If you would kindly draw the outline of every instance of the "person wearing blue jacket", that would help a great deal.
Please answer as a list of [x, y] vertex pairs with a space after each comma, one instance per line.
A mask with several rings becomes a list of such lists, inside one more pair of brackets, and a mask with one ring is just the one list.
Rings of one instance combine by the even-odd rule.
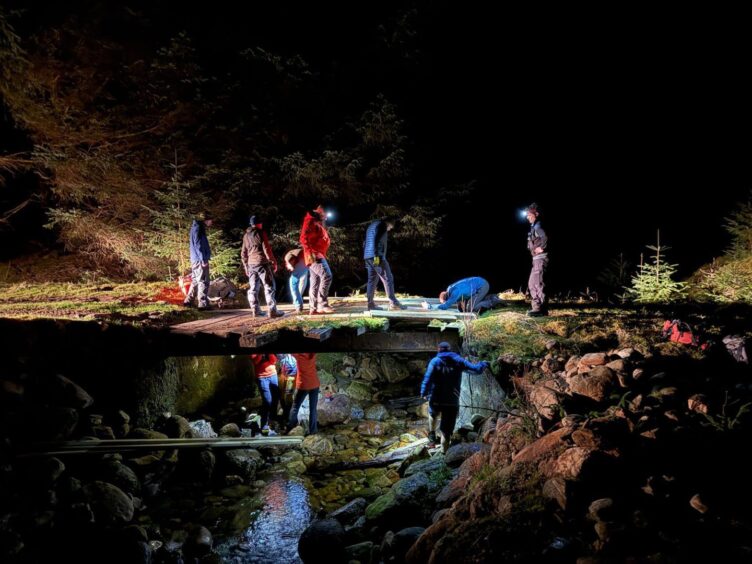
[[393, 275], [388, 261], [386, 257], [388, 233], [394, 228], [396, 222], [395, 218], [386, 218], [372, 221], [366, 229], [363, 256], [367, 273], [367, 310], [378, 309], [373, 299], [379, 278], [382, 282], [389, 301], [389, 310], [400, 310], [404, 308], [395, 296]]
[[208, 293], [210, 281], [209, 263], [211, 258], [211, 251], [206, 230], [214, 224], [211, 215], [207, 212], [202, 212], [194, 220], [191, 227], [189, 237], [191, 270], [192, 276], [191, 283], [183, 304], [186, 308], [192, 305], [193, 299], [197, 297], [199, 310], [209, 308]]
[[462, 311], [477, 311], [480, 307], [490, 288], [489, 284], [484, 278], [478, 277], [470, 277], [458, 281], [450, 285], [445, 291], [441, 292], [439, 296], [440, 304], [431, 305], [426, 302], [421, 303], [424, 309], [433, 309], [446, 310], [456, 305]]
[[429, 440], [431, 444], [436, 444], [436, 428], [440, 416], [441, 445], [442, 449], [446, 453], [459, 411], [459, 403], [463, 370], [480, 375], [490, 364], [485, 361], [474, 364], [450, 350], [450, 344], [441, 341], [438, 348], [438, 354], [429, 363], [421, 386], [420, 395], [429, 402]]

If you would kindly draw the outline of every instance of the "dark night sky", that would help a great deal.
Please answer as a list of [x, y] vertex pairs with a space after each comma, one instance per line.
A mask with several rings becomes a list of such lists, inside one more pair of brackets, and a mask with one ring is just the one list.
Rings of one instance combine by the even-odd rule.
[[[436, 293], [454, 279], [471, 274], [485, 275], [496, 289], [525, 285], [530, 262], [525, 249], [526, 225], [518, 220], [518, 209], [534, 200], [541, 206], [551, 241], [551, 283], [553, 290], [580, 290], [592, 283], [603, 265], [621, 252], [634, 263], [660, 227], [663, 240], [673, 248], [668, 257], [687, 273], [720, 254], [727, 243], [721, 219], [749, 193], [750, 118], [749, 35], [732, 28], [733, 15], [717, 21], [707, 14], [615, 13], [489, 12], [483, 3], [475, 7], [441, 2], [407, 3], [418, 6], [420, 65], [408, 76], [373, 64], [372, 40], [375, 24], [389, 18], [400, 3], [273, 4], [260, 7], [222, 1], [190, 8], [181, 3], [155, 2], [163, 7], [158, 25], [187, 28], [211, 56], [257, 44], [282, 53], [300, 53], [315, 68], [332, 76], [329, 104], [363, 108], [377, 91], [398, 105], [408, 126], [415, 183], [428, 188], [475, 180], [478, 188], [468, 202], [458, 202], [446, 225], [442, 246], [428, 252], [433, 270], [443, 273], [410, 290]], [[105, 9], [102, 2], [80, 2], [77, 9]], [[407, 265], [394, 265], [398, 282]], [[339, 210], [341, 221], [347, 223], [347, 210]]]

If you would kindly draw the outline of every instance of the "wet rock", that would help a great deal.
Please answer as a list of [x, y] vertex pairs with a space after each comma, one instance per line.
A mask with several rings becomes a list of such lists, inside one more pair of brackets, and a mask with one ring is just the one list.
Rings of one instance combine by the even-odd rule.
[[345, 542], [345, 531], [342, 525], [335, 519], [323, 519], [312, 522], [305, 530], [301, 536], [298, 545], [298, 554], [305, 564], [333, 564], [346, 561]]
[[113, 424], [118, 425], [129, 424], [131, 419], [129, 415], [123, 410], [118, 410], [113, 417]]
[[245, 481], [250, 482], [254, 480], [258, 468], [262, 465], [263, 461], [262, 457], [259, 452], [253, 449], [235, 449], [225, 451], [224, 456], [224, 463], [227, 474], [242, 476]]
[[342, 423], [350, 417], [351, 409], [351, 401], [350, 397], [344, 394], [337, 394], [329, 398], [325, 398], [319, 401], [317, 410], [318, 416], [318, 424], [324, 426], [333, 425]]
[[240, 429], [238, 425], [234, 423], [230, 423], [225, 425], [220, 429], [219, 434], [220, 437], [240, 437], [241, 433]]
[[587, 373], [578, 375], [570, 379], [569, 384], [572, 392], [592, 399], [598, 402], [602, 402], [607, 399], [610, 395], [618, 386], [618, 379], [612, 370], [604, 366], [598, 366]]
[[286, 434], [289, 436], [305, 436], [305, 430], [302, 426], [298, 425], [292, 429]]
[[324, 436], [319, 434], [313, 434], [315, 435], [310, 435], [303, 440], [302, 447], [312, 455], [317, 456], [324, 456], [332, 454], [334, 451], [334, 447], [331, 440]]
[[88, 414], [88, 421], [90, 426], [93, 427], [99, 426], [103, 425], [104, 417], [103, 415], [99, 414]]
[[626, 361], [622, 359], [618, 359], [610, 362], [605, 365], [615, 372], [620, 373], [626, 374], [628, 367]]
[[580, 447], [573, 447], [566, 450], [562, 455], [558, 457], [554, 465], [553, 472], [569, 480], [578, 480], [582, 472], [584, 466], [588, 461], [592, 453], [592, 449]]
[[343, 525], [347, 525], [352, 523], [358, 519], [364, 512], [368, 504], [365, 498], [356, 498], [333, 512], [328, 517], [338, 520]]
[[300, 461], [295, 461], [288, 463], [285, 467], [289, 473], [297, 475], [302, 474], [306, 472], [307, 468], [304, 462]]
[[389, 412], [385, 406], [380, 404], [376, 404], [371, 406], [365, 410], [365, 418], [369, 420], [383, 421], [389, 416]]
[[[187, 419], [179, 415], [171, 415], [168, 417], [162, 418], [159, 424], [159, 429], [169, 437], [172, 438], [190, 438], [194, 436], [191, 424]], [[207, 439], [211, 437], [203, 437]]]
[[345, 394], [354, 400], [359, 401], [367, 401], [372, 400], [374, 393], [374, 389], [368, 384], [358, 381], [354, 381], [349, 384], [345, 390]]
[[431, 458], [427, 445], [422, 446], [417, 448], [400, 464], [398, 471], [399, 475], [404, 477], [405, 471], [417, 462]]
[[640, 368], [636, 368], [632, 373], [632, 377], [634, 381], [638, 381], [642, 378], [644, 377], [645, 373], [644, 369]]
[[447, 466], [442, 458], [437, 457], [431, 459], [419, 461], [409, 466], [405, 471], [403, 477], [407, 478], [415, 474], [422, 472], [428, 475], [434, 472], [445, 469]]
[[131, 498], [115, 485], [100, 481], [96, 481], [84, 486], [83, 491], [87, 501], [93, 513], [97, 523], [105, 525], [113, 525], [129, 523], [132, 519], [134, 514], [134, 508]]
[[385, 434], [386, 430], [386, 425], [381, 422], [377, 421], [364, 421], [359, 424], [356, 431], [362, 435], [371, 436], [381, 436]]
[[85, 409], [90, 407], [94, 402], [93, 398], [81, 387], [66, 377], [61, 375], [56, 375], [50, 389], [52, 396], [52, 400], [58, 405], [72, 407], [78, 409]]
[[141, 488], [140, 482], [136, 474], [132, 469], [116, 460], [110, 460], [101, 464], [98, 470], [98, 477], [103, 481], [114, 485], [121, 489], [124, 493], [134, 495], [139, 495]]
[[366, 508], [365, 516], [368, 521], [379, 526], [387, 525], [391, 527], [405, 526], [425, 518], [424, 512], [431, 509], [425, 506], [426, 497], [431, 486], [428, 476], [424, 473], [420, 472], [396, 482], [390, 491], [378, 498]]
[[[205, 484], [210, 482], [213, 476], [216, 465], [216, 455], [210, 450], [207, 449], [199, 451], [196, 455], [188, 457], [188, 473], [197, 481]], [[182, 461], [187, 457], [181, 456], [180, 460]]]
[[371, 559], [372, 554], [375, 544], [370, 541], [367, 541], [345, 547], [346, 556], [349, 561], [356, 561], [362, 564], [370, 564], [372, 560]]
[[407, 553], [413, 545], [426, 529], [422, 527], [409, 527], [398, 531], [397, 533], [387, 534], [384, 539], [381, 546], [382, 559], [386, 562], [392, 562], [399, 563], [403, 562]]
[[213, 429], [211, 423], [203, 419], [201, 419], [196, 421], [190, 422], [190, 426], [196, 438], [201, 438], [205, 439], [216, 438], [217, 434]]
[[555, 476], [555, 477], [548, 479], [544, 484], [542, 491], [543, 497], [556, 502], [561, 509], [567, 510], [570, 505], [572, 495], [570, 482], [569, 482], [560, 476]]
[[356, 373], [356, 376], [361, 379], [372, 382], [384, 379], [380, 367], [376, 362], [374, 358], [366, 356], [362, 360], [361, 364]]
[[444, 457], [445, 464], [451, 468], [459, 467], [464, 461], [477, 452], [490, 449], [487, 445], [476, 443], [460, 443], [449, 448]]
[[186, 555], [190, 557], [196, 557], [200, 558], [206, 556], [211, 553], [213, 545], [213, 538], [209, 530], [201, 525], [190, 530], [183, 546], [183, 550]]
[[381, 355], [380, 362], [381, 370], [387, 382], [394, 384], [402, 381], [406, 379], [410, 376], [410, 372], [405, 363], [399, 362], [391, 355]]

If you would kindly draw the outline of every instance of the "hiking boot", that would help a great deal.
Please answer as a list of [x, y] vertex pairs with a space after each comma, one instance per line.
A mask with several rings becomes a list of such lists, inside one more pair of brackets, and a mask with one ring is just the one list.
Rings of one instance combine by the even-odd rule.
[[335, 312], [335, 311], [331, 306], [325, 305], [327, 306], [322, 306], [318, 307], [316, 313], [319, 314], [331, 314]]
[[366, 309], [370, 311], [371, 310], [379, 310], [380, 308], [373, 302], [369, 302], [367, 303], [367, 307]]
[[259, 308], [255, 308], [255, 309], [252, 308], [251, 316], [255, 318], [258, 317], [263, 317], [264, 315], [263, 311]]
[[547, 315], [547, 312], [544, 310], [532, 310], [532, 309], [527, 312], [527, 316], [530, 317], [542, 317]]
[[403, 306], [401, 303], [397, 302], [395, 303], [390, 303], [388, 307], [389, 312], [390, 311], [396, 311], [405, 310], [407, 306]]
[[300, 307], [296, 307], [294, 310], [294, 314], [299, 315], [303, 314], [303, 308], [302, 306]]
[[270, 319], [282, 317], [285, 315], [285, 312], [282, 312], [275, 309], [268, 311], [268, 316]]
[[193, 304], [189, 301], [184, 301], [183, 303], [182, 301], [182, 306], [187, 308], [191, 308]]
[[430, 432], [428, 436], [428, 448], [435, 448], [436, 446], [437, 441], [437, 437], [435, 432]]

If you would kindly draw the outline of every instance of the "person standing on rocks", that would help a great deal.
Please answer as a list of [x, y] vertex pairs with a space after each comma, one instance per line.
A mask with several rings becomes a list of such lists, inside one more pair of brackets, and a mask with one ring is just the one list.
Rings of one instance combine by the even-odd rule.
[[273, 318], [284, 316], [284, 312], [278, 312], [276, 305], [276, 286], [274, 275], [277, 270], [277, 262], [260, 218], [254, 215], [250, 217], [249, 226], [244, 234], [241, 252], [241, 260], [249, 278], [248, 301], [254, 317], [264, 314], [257, 302], [261, 286], [263, 284], [268, 310], [268, 317]]
[[389, 310], [400, 310], [405, 309], [396, 298], [394, 288], [394, 280], [390, 266], [386, 257], [388, 233], [394, 228], [397, 221], [390, 217], [373, 221], [366, 230], [364, 246], [364, 257], [367, 274], [367, 310], [377, 309], [374, 300], [374, 296], [379, 278], [383, 285], [389, 301]]
[[297, 366], [297, 362], [292, 354], [284, 354], [279, 357], [280, 366], [279, 375], [280, 403], [282, 408], [282, 421], [287, 424], [294, 397], [295, 383], [298, 371]]
[[309, 269], [304, 259], [304, 253], [302, 248], [298, 248], [290, 251], [286, 254], [284, 259], [286, 268], [290, 272], [289, 283], [289, 289], [296, 313], [302, 313], [304, 301], [302, 296], [306, 289], [309, 277]]
[[483, 307], [491, 307], [491, 303], [487, 303], [486, 297], [490, 288], [489, 284], [484, 278], [478, 277], [470, 277], [458, 281], [452, 284], [444, 291], [439, 294], [440, 304], [431, 305], [424, 301], [421, 306], [425, 309], [433, 309], [446, 310], [456, 305], [460, 311], [477, 311]]
[[267, 436], [276, 435], [269, 425], [270, 417], [276, 417], [279, 398], [279, 386], [276, 368], [277, 357], [273, 354], [251, 354], [250, 358], [253, 364], [258, 387], [262, 401], [260, 426], [262, 435]]
[[328, 302], [328, 295], [332, 280], [332, 273], [327, 260], [327, 254], [331, 241], [325, 225], [327, 214], [321, 205], [312, 210], [307, 212], [301, 229], [300, 240], [304, 253], [305, 261], [310, 273], [309, 308], [309, 314], [329, 314], [335, 312]]
[[191, 267], [191, 283], [183, 303], [184, 307], [191, 307], [194, 298], [197, 298], [199, 310], [209, 308], [208, 294], [210, 279], [209, 263], [211, 259], [211, 251], [206, 230], [212, 226], [214, 220], [208, 212], [201, 212], [194, 220], [190, 229], [189, 242]]
[[298, 424], [298, 412], [307, 396], [309, 399], [309, 434], [315, 434], [317, 431], [317, 408], [320, 385], [316, 365], [316, 353], [299, 353], [292, 355], [297, 362], [297, 375], [295, 383], [296, 391], [288, 423], [288, 432]]
[[452, 351], [450, 345], [446, 342], [440, 342], [438, 349], [438, 354], [429, 363], [421, 386], [420, 395], [429, 402], [429, 442], [435, 446], [436, 440], [436, 430], [438, 425], [441, 435], [441, 445], [443, 452], [447, 451], [452, 433], [459, 413], [459, 402], [463, 370], [477, 374], [481, 374], [489, 365], [488, 361], [484, 361], [474, 364]]
[[548, 263], [547, 244], [547, 235], [541, 226], [539, 218], [540, 212], [537, 204], [533, 203], [525, 211], [527, 219], [531, 226], [528, 236], [527, 247], [532, 257], [532, 267], [529, 279], [528, 286], [531, 297], [531, 308], [527, 315], [537, 317], [547, 315], [544, 275]]

